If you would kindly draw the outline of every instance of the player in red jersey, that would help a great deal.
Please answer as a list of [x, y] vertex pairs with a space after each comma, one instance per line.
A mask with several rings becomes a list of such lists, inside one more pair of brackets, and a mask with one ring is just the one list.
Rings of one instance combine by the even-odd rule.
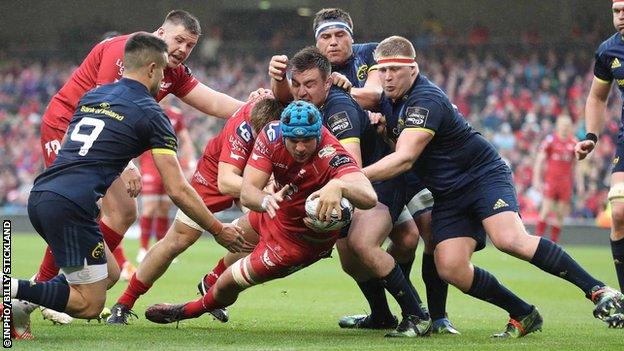
[[[232, 116], [218, 135], [209, 141], [199, 162], [191, 181], [191, 186], [197, 191], [208, 208], [214, 213], [230, 208], [240, 196], [243, 170], [250, 155], [255, 137], [266, 123], [278, 119], [283, 106], [269, 93], [247, 103]], [[132, 314], [131, 310], [138, 298], [148, 290], [151, 286], [166, 270], [172, 261], [200, 238], [203, 231], [202, 227], [178, 210], [173, 224], [163, 239], [150, 248], [124, 292], [112, 309], [112, 316], [106, 321], [111, 324], [128, 324], [128, 319]], [[214, 311], [213, 315], [224, 323], [228, 318], [225, 311]], [[254, 247], [249, 247], [246, 254]]]
[[[301, 100], [290, 104], [282, 114], [280, 122], [273, 122], [266, 126], [255, 142], [253, 152], [245, 169], [241, 193], [241, 203], [253, 211], [239, 218], [238, 224], [243, 228], [248, 242], [259, 242], [251, 254], [237, 261], [224, 272], [204, 296], [194, 301], [179, 305], [161, 304], [150, 306], [145, 313], [147, 319], [157, 323], [169, 323], [196, 317], [216, 308], [223, 308], [234, 303], [239, 293], [251, 286], [287, 276], [323, 258], [329, 257], [334, 244], [340, 235], [339, 231], [320, 233], [307, 227], [310, 223], [305, 211], [305, 200], [310, 195], [319, 197], [317, 213], [321, 220], [327, 220], [334, 210], [340, 213], [340, 199], [345, 196], [356, 208], [369, 209], [375, 206], [377, 197], [371, 183], [361, 172], [355, 161], [339, 142], [322, 124], [322, 116], [315, 106]], [[268, 183], [272, 173], [281, 190], [273, 195], [262, 190]], [[327, 147], [335, 152], [318, 152]]]
[[[104, 40], [95, 46], [65, 84], [51, 100], [44, 114], [41, 126], [41, 142], [45, 166], [49, 167], [56, 157], [66, 130], [79, 100], [84, 93], [100, 85], [113, 82], [121, 78], [124, 66], [123, 59], [124, 46], [130, 35], [123, 35]], [[164, 77], [156, 98], [159, 102], [163, 97], [171, 93], [179, 97], [186, 103], [207, 114], [222, 118], [227, 118], [242, 105], [240, 101], [214, 90], [199, 82], [183, 63], [190, 54], [197, 43], [201, 32], [199, 21], [190, 13], [180, 10], [174, 10], [167, 15], [162, 25], [154, 33], [168, 44], [168, 66], [164, 71]], [[102, 201], [101, 208], [100, 229], [109, 248], [113, 251], [118, 245], [127, 230], [137, 218], [137, 208], [135, 199], [141, 189], [140, 176], [134, 167], [129, 166], [113, 184]], [[38, 273], [35, 278], [36, 281], [47, 281], [58, 274], [58, 268], [54, 262], [51, 250], [47, 248]], [[68, 323], [68, 319], [50, 315], [54, 322]]]
[[[142, 177], [141, 215], [139, 220], [140, 228], [140, 246], [137, 258], [138, 264], [142, 261], [149, 247], [150, 235], [154, 232], [157, 241], [163, 238], [169, 227], [169, 219], [168, 215], [171, 207], [171, 202], [166, 195], [162, 180], [156, 168], [150, 153], [144, 153], [139, 159], [139, 163]], [[179, 155], [180, 163], [185, 174], [191, 171], [194, 167], [190, 169], [189, 164], [195, 164], [194, 158], [192, 142], [188, 131], [184, 122], [184, 118], [180, 109], [171, 104], [171, 99], [167, 98], [161, 101], [161, 105], [165, 111], [171, 122], [177, 137], [180, 143]], [[122, 269], [122, 279], [129, 280], [134, 272], [128, 272], [127, 277], [124, 276], [124, 269]], [[191, 178], [189, 173], [187, 179]]]
[[[575, 161], [574, 147], [578, 141], [572, 133], [572, 120], [567, 115], [562, 115], [557, 118], [555, 133], [548, 135], [541, 145], [535, 164], [533, 175], [533, 187], [543, 193], [543, 199], [535, 234], [543, 237], [547, 225], [546, 221], [551, 213], [555, 213], [555, 217], [551, 224], [551, 241], [558, 243], [563, 219], [570, 212], [570, 204], [573, 192]], [[582, 178], [577, 180], [578, 192], [584, 192], [584, 185]], [[543, 165], [546, 164], [545, 173]]]

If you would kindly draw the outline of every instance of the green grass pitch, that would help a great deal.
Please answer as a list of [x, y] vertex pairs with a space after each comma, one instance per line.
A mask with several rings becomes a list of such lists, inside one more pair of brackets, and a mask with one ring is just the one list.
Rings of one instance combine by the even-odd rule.
[[[197, 298], [196, 284], [206, 271], [211, 269], [224, 250], [211, 240], [202, 239], [180, 257], [146, 295], [140, 299], [134, 309], [140, 318], [128, 326], [112, 326], [79, 320], [68, 326], [54, 326], [36, 311], [32, 315], [34, 341], [16, 341], [13, 346], [17, 350], [275, 350], [490, 350], [498, 349], [519, 350], [624, 350], [624, 330], [611, 330], [591, 316], [592, 304], [571, 284], [546, 274], [526, 263], [501, 253], [490, 246], [474, 255], [474, 262], [497, 276], [501, 282], [539, 308], [545, 320], [543, 332], [514, 340], [493, 340], [488, 336], [503, 329], [507, 321], [506, 312], [465, 295], [450, 287], [448, 311], [456, 327], [462, 332], [462, 336], [435, 336], [417, 339], [384, 339], [384, 331], [341, 330], [337, 324], [338, 318], [346, 314], [366, 312], [367, 307], [354, 282], [341, 271], [337, 256], [322, 261], [287, 278], [255, 287], [243, 293], [238, 301], [230, 310], [230, 321], [224, 325], [215, 321], [208, 315], [176, 325], [157, 325], [146, 320], [142, 314], [148, 305], [159, 302], [180, 302]], [[26, 278], [32, 276], [39, 264], [44, 244], [37, 235], [13, 235], [13, 277]], [[591, 272], [611, 286], [615, 286], [616, 280], [609, 247], [569, 247], [569, 252]], [[424, 300], [424, 288], [420, 276], [420, 249], [411, 277]], [[107, 307], [112, 306], [127, 283], [122, 281], [108, 292]], [[137, 240], [126, 240], [125, 247], [128, 258], [135, 258], [138, 245]], [[396, 314], [400, 309], [392, 302], [392, 307]]]

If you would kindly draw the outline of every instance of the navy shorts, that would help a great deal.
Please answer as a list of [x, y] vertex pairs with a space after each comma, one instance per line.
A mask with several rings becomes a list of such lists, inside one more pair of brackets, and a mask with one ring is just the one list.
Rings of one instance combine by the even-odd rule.
[[476, 240], [477, 244], [476, 251], [485, 248], [486, 238], [486, 233], [482, 224], [482, 220], [499, 213], [509, 211], [520, 212], [516, 193], [513, 183], [511, 172], [507, 169], [488, 174], [476, 180], [465, 188], [450, 195], [435, 199], [432, 214], [432, 222], [433, 240], [435, 245], [445, 240], [458, 237], [470, 237]]
[[31, 192], [28, 201], [28, 215], [34, 228], [50, 247], [54, 256], [56, 264], [60, 267], [71, 267], [84, 266], [86, 261], [87, 265], [95, 265], [106, 264], [106, 258], [102, 234], [96, 220], [93, 216], [70, 200], [53, 192], [42, 191], [40, 192]]
[[616, 152], [614, 158], [612, 162], [612, 173], [619, 172], [624, 172], [624, 144], [620, 143], [616, 143]]
[[[373, 187], [377, 195], [379, 202], [387, 206], [393, 223], [397, 220], [407, 201], [405, 188], [406, 184], [405, 178], [402, 174], [396, 177], [388, 180], [373, 183]], [[350, 226], [349, 224], [341, 229], [341, 233], [340, 237], [343, 238], [347, 236]]]

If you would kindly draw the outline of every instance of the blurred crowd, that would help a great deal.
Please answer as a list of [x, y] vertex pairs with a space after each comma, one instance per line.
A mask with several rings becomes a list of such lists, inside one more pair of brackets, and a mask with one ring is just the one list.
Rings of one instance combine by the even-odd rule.
[[[513, 169], [524, 218], [530, 220], [536, 217], [541, 196], [532, 186], [533, 167], [539, 144], [547, 134], [552, 133], [556, 117], [565, 113], [573, 118], [577, 138], [584, 136], [583, 109], [593, 75], [592, 66], [593, 52], [599, 41], [591, 40], [591, 44], [559, 47], [529, 43], [525, 45], [481, 45], [483, 40], [487, 40], [487, 30], [478, 28], [471, 35], [474, 42], [464, 46], [447, 46], [428, 43], [427, 49], [420, 49], [417, 58], [422, 72], [444, 89], [470, 123], [493, 143]], [[70, 75], [76, 65], [54, 61], [34, 62], [3, 60], [0, 64], [0, 154], [0, 208], [6, 212], [23, 211], [31, 184], [42, 168], [41, 149], [38, 136], [41, 117], [48, 101]], [[598, 147], [589, 161], [580, 164], [584, 179], [585, 191], [575, 193], [572, 218], [593, 218], [604, 210], [610, 169], [621, 111], [621, 99], [615, 91], [610, 98], [607, 116], [606, 132], [601, 135]], [[244, 100], [253, 89], [269, 86], [267, 73], [268, 57], [233, 55], [236, 57], [218, 56], [208, 62], [200, 59], [188, 63], [198, 79], [214, 89]], [[203, 151], [206, 141], [220, 130], [224, 122], [204, 115], [183, 104], [174, 102], [182, 109], [198, 155]]]

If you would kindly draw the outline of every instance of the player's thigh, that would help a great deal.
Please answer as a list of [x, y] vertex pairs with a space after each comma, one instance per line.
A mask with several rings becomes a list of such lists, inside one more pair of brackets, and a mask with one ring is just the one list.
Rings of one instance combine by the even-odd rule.
[[387, 206], [379, 202], [371, 209], [365, 210], [357, 209], [354, 213], [347, 238], [349, 246], [356, 252], [362, 250], [366, 250], [372, 247], [379, 247], [388, 236], [392, 227], [392, 220]]
[[395, 222], [389, 236], [392, 241], [393, 245], [397, 246], [396, 249], [403, 249], [407, 251], [415, 251], [417, 247], [419, 239], [419, 231], [414, 220], [410, 215], [408, 219], [399, 223]]
[[243, 236], [249, 243], [253, 244], [257, 244], [259, 241], [259, 236], [258, 232], [260, 229], [259, 217], [261, 216], [252, 215], [252, 213], [248, 213], [234, 220], [232, 223], [238, 225], [243, 231]]
[[196, 223], [181, 210], [178, 209], [174, 221], [162, 240], [165, 245], [174, 246], [177, 250], [182, 249], [183, 250], [189, 247], [199, 239], [204, 230], [200, 225]]
[[124, 184], [119, 176], [111, 185], [102, 199], [102, 215], [113, 219], [122, 221], [125, 226], [131, 224], [136, 220], [137, 212], [137, 202], [135, 198], [130, 197]]
[[429, 253], [433, 253], [434, 246], [433, 242], [432, 221], [432, 213], [431, 209], [429, 209], [413, 217], [418, 229], [420, 236], [423, 240], [425, 247], [425, 252]]
[[465, 274], [467, 269], [470, 269], [470, 260], [472, 255], [477, 247], [477, 242], [474, 238], [466, 236], [460, 237], [458, 236], [441, 241], [435, 246], [434, 257], [437, 270], [440, 275], [444, 280], [451, 281], [457, 279], [457, 275]]

